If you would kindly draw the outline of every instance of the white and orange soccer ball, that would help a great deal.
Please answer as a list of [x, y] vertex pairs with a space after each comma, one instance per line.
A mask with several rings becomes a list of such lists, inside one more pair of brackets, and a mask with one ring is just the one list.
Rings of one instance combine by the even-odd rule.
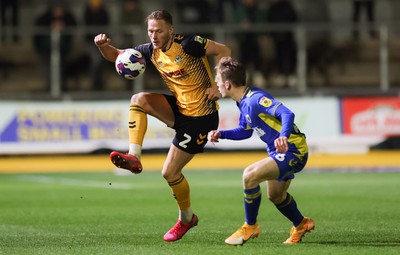
[[143, 74], [146, 68], [146, 61], [142, 54], [138, 51], [134, 49], [127, 49], [123, 51], [125, 52], [120, 53], [117, 58], [115, 62], [115, 67], [118, 74], [123, 77], [127, 79], [132, 80], [138, 77]]

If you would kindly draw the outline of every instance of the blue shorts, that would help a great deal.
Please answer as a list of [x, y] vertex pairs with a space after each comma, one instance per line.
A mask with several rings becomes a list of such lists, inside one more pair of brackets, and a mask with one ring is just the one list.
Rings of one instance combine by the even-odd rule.
[[308, 158], [308, 153], [301, 155], [301, 158], [290, 151], [289, 151], [285, 153], [278, 153], [274, 152], [269, 154], [270, 157], [274, 159], [278, 166], [280, 173], [279, 177], [276, 179], [279, 181], [285, 181], [289, 180], [294, 179], [294, 173], [300, 172], [305, 166], [307, 162]]

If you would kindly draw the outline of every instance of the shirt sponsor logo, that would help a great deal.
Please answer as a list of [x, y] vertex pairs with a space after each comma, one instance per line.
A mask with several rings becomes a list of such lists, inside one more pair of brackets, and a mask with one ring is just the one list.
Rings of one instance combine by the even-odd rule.
[[259, 137], [261, 137], [266, 134], [264, 130], [262, 128], [256, 127], [255, 126], [254, 130]]
[[181, 68], [183, 69], [175, 70], [177, 71], [168, 72], [164, 72], [163, 75], [165, 77], [173, 78], [178, 79], [180, 79], [188, 77], [189, 75], [185, 70], [185, 69]]

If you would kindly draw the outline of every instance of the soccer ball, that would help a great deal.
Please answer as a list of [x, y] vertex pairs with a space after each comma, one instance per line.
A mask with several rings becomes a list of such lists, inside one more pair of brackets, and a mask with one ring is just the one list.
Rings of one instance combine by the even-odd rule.
[[118, 74], [123, 77], [127, 79], [132, 80], [138, 77], [142, 74], [144, 73], [146, 67], [146, 63], [145, 59], [142, 54], [138, 51], [134, 49], [127, 49], [123, 51], [125, 52], [120, 53], [117, 58], [115, 62], [115, 67]]

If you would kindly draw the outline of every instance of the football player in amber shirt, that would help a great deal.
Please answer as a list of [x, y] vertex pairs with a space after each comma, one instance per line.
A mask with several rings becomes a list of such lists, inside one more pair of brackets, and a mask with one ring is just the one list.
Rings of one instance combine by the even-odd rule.
[[[139, 173], [143, 170], [140, 160], [143, 141], [147, 127], [147, 114], [155, 117], [176, 131], [161, 173], [170, 187], [179, 207], [179, 218], [175, 225], [164, 236], [164, 240], [169, 242], [179, 240], [192, 227], [198, 225], [198, 218], [191, 209], [190, 190], [188, 182], [182, 172], [183, 168], [193, 158], [195, 154], [203, 152], [207, 139], [208, 132], [217, 128], [219, 123], [217, 101], [220, 95], [213, 78], [210, 66], [207, 60], [207, 56], [214, 56], [217, 64], [222, 57], [231, 55], [231, 50], [225, 45], [197, 35], [182, 35], [174, 33], [172, 16], [168, 11], [153, 11], [146, 19], [148, 35], [151, 42], [133, 47], [142, 53], [146, 59], [147, 63], [152, 63], [159, 72], [172, 94], [170, 95], [143, 92], [133, 95], [130, 103], [129, 126], [129, 151], [125, 154], [115, 151], [110, 154], [111, 160], [117, 167], [129, 170], [134, 173]], [[119, 54], [124, 51], [111, 45], [111, 40], [104, 34], [100, 34], [95, 37], [94, 41], [103, 56], [108, 60], [114, 62]]]

